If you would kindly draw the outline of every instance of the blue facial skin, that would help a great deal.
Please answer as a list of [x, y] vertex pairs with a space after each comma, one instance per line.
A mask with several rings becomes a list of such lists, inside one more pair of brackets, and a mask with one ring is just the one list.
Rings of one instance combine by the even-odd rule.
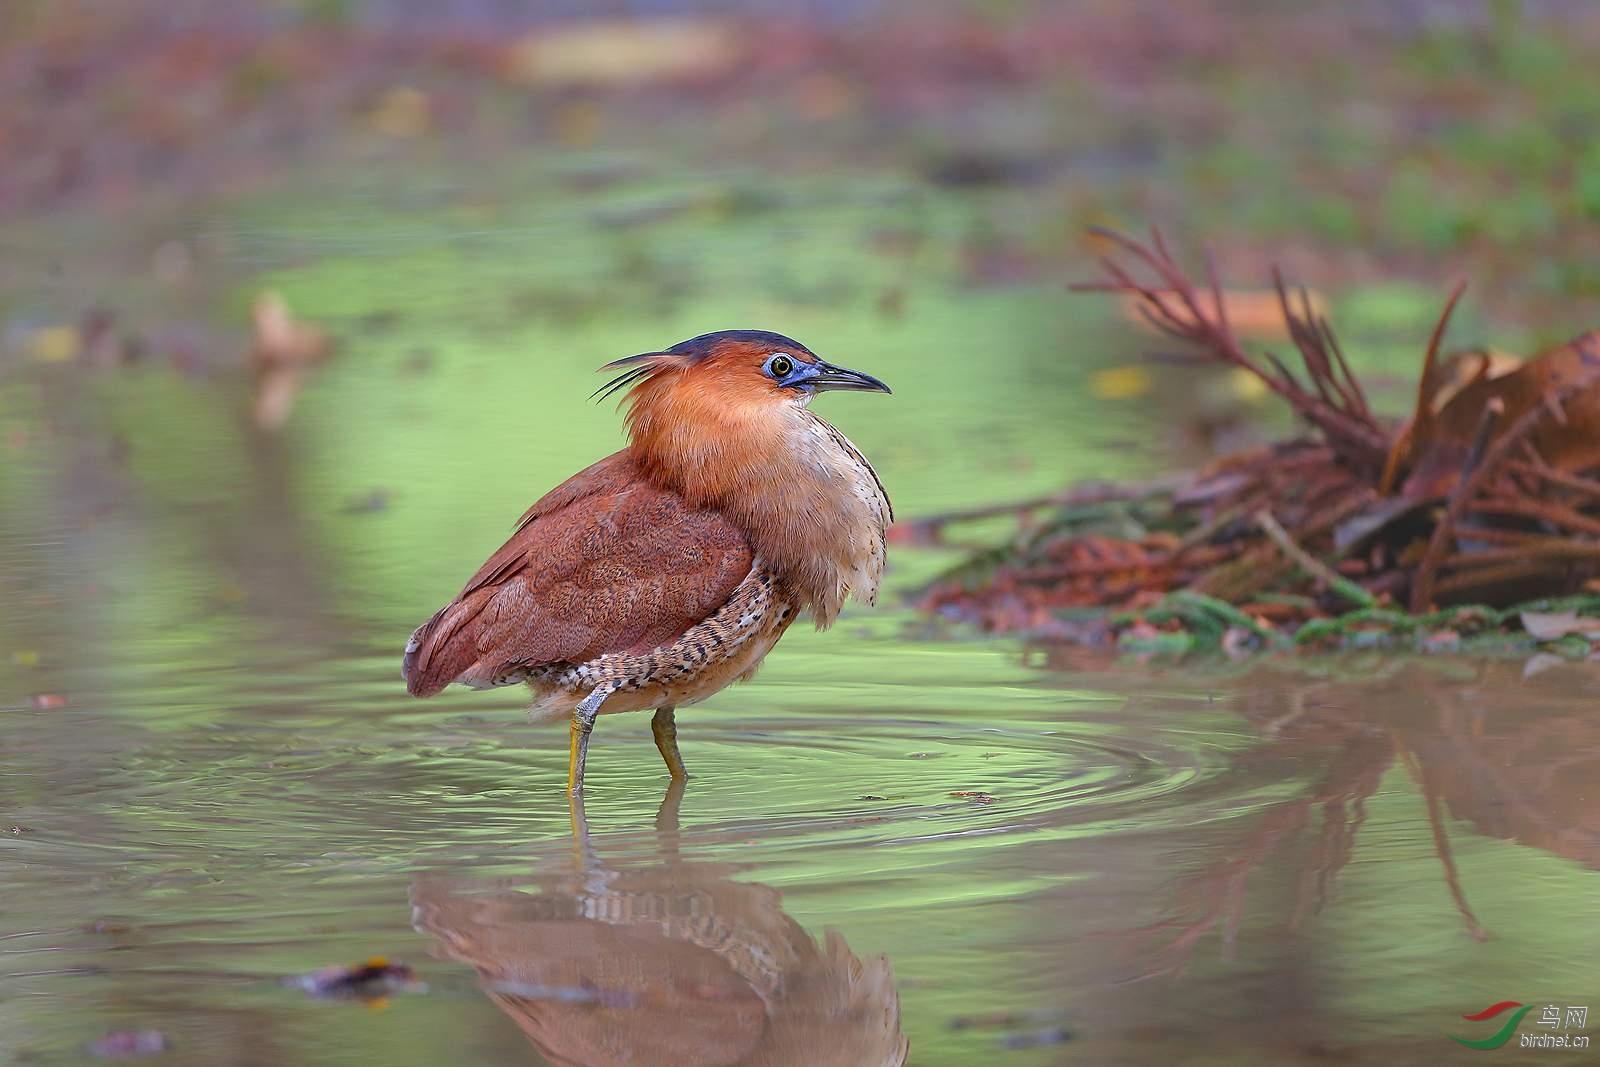
[[[869, 391], [887, 393], [891, 392], [888, 386], [878, 379], [865, 373], [835, 366], [818, 359], [813, 362], [802, 361], [787, 353], [775, 352], [768, 356], [763, 366], [764, 371], [778, 386], [796, 389], [808, 395], [821, 391], [838, 390]], [[790, 364], [785, 374], [777, 373], [786, 363]]]
[[[781, 387], [796, 388], [808, 394], [814, 392], [813, 386], [808, 383], [822, 374], [822, 367], [813, 363], [807, 363], [783, 354], [775, 354], [766, 361], [763, 370]], [[791, 364], [792, 368], [787, 375], [778, 378], [774, 373], [774, 361], [781, 362], [786, 360]]]

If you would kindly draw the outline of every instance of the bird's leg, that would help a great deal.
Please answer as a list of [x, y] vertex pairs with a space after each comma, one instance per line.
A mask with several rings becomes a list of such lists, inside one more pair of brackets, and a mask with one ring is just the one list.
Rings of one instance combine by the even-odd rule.
[[684, 779], [673, 779], [669, 784], [658, 809], [655, 821], [655, 827], [659, 834], [669, 834], [674, 836], [678, 833], [681, 804], [685, 790]]
[[675, 721], [675, 709], [671, 707], [657, 708], [652, 719], [652, 731], [656, 745], [666, 763], [671, 778], [675, 781], [687, 780], [688, 776], [678, 749]]
[[573, 859], [575, 871], [586, 872], [598, 862], [591, 842], [582, 791], [580, 789], [569, 791], [569, 814], [571, 822]]
[[659, 856], [666, 864], [677, 864], [679, 857], [680, 833], [680, 808], [685, 789], [685, 780], [681, 778], [672, 778], [669, 784], [657, 813], [655, 822]]
[[582, 789], [588, 744], [595, 720], [603, 703], [613, 690], [609, 686], [602, 685], [597, 687], [574, 708], [572, 715], [568, 784], [568, 794], [580, 794]]

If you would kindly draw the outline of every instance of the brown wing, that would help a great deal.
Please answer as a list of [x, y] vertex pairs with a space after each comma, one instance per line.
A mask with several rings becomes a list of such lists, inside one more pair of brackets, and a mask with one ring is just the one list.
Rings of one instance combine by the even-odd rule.
[[645, 481], [623, 451], [571, 477], [528, 510], [511, 539], [485, 563], [458, 596], [413, 634], [404, 656], [403, 673], [411, 694], [430, 697], [455, 680], [482, 686], [510, 670], [560, 662], [579, 663], [609, 652], [641, 652], [669, 643], [720, 608], [750, 571], [754, 558], [746, 538], [718, 512], [699, 509]]

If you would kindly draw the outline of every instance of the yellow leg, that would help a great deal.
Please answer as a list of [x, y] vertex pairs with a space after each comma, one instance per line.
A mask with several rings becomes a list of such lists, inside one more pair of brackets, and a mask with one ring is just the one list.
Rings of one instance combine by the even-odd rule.
[[581, 790], [574, 792], [569, 790], [569, 814], [571, 829], [573, 855], [575, 866], [581, 869], [588, 849], [588, 827]]
[[588, 744], [595, 720], [604, 701], [612, 691], [603, 687], [598, 687], [574, 708], [572, 715], [567, 790], [570, 795], [581, 794], [583, 783]]
[[669, 784], [657, 812], [655, 824], [657, 831], [666, 835], [671, 835], [672, 851], [676, 853], [676, 835], [679, 829], [681, 803], [685, 792], [685, 779], [673, 778]]
[[581, 794], [589, 735], [592, 730], [592, 723], [581, 727], [575, 715], [570, 731], [569, 768], [567, 783], [567, 792], [571, 795]]
[[572, 852], [574, 869], [581, 872], [586, 872], [597, 866], [598, 860], [591, 843], [586, 815], [582, 789], [569, 793], [569, 812], [572, 836]]
[[657, 708], [652, 721], [652, 731], [656, 745], [662, 756], [673, 780], [678, 781], [686, 780], [688, 776], [678, 749], [675, 721], [675, 709], [671, 707]]
[[676, 865], [679, 861], [680, 832], [680, 809], [685, 789], [685, 780], [681, 778], [671, 778], [656, 816], [655, 826], [657, 831], [658, 853], [661, 860], [668, 865]]

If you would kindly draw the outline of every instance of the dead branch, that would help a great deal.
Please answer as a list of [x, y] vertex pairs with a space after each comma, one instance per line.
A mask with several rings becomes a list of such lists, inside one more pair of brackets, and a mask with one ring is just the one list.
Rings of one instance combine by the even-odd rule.
[[1447, 299], [1440, 316], [1430, 336], [1418, 382], [1417, 400], [1412, 416], [1394, 440], [1388, 452], [1378, 486], [1379, 495], [1387, 495], [1392, 492], [1413, 441], [1426, 429], [1433, 417], [1432, 400], [1434, 393], [1434, 382], [1442, 341], [1453, 313], [1468, 284], [1463, 281], [1457, 283]]
[[1335, 592], [1360, 607], [1376, 607], [1376, 600], [1372, 595], [1355, 583], [1339, 575], [1311, 556], [1297, 544], [1266, 509], [1256, 513], [1255, 522], [1286, 556], [1310, 576], [1318, 580], [1328, 589]]
[[1203, 307], [1196, 284], [1171, 256], [1159, 231], [1154, 229], [1150, 246], [1109, 230], [1094, 230], [1155, 275], [1159, 282], [1151, 286], [1136, 280], [1130, 267], [1111, 254], [1100, 259], [1106, 279], [1072, 286], [1075, 291], [1115, 292], [1135, 299], [1140, 315], [1158, 331], [1210, 354], [1211, 358], [1249, 372], [1290, 404], [1295, 413], [1319, 429], [1345, 462], [1362, 469], [1380, 469], [1390, 451], [1389, 437], [1374, 419], [1359, 388], [1346, 383], [1348, 368], [1341, 357], [1332, 357], [1331, 330], [1313, 314], [1308, 298], [1296, 312], [1279, 278], [1279, 290], [1287, 328], [1298, 350], [1308, 386], [1282, 362], [1268, 352], [1260, 362], [1246, 353], [1228, 321], [1224, 292], [1208, 258], [1208, 284], [1212, 307]]
[[[1471, 596], [1496, 607], [1562, 590], [1577, 594], [1600, 569], [1600, 448], [1593, 444], [1600, 415], [1600, 330], [1543, 353], [1518, 370], [1491, 375], [1491, 359], [1447, 365], [1456, 383], [1442, 403], [1447, 364], [1442, 345], [1465, 285], [1453, 288], [1429, 337], [1410, 421], [1396, 434], [1375, 417], [1359, 380], [1307, 291], [1272, 271], [1277, 308], [1299, 362], [1243, 348], [1214, 258], [1207, 252], [1199, 282], [1179, 266], [1158, 230], [1145, 242], [1097, 230], [1110, 244], [1100, 280], [1072, 288], [1119, 294], [1151, 325], [1213, 362], [1245, 371], [1284, 400], [1318, 433], [1220, 458], [1189, 478], [1121, 492], [1101, 485], [1011, 507], [977, 509], [927, 521], [901, 533], [937, 538], [944, 522], [1014, 513], [1021, 529], [1008, 545], [985, 551], [929, 588], [922, 605], [931, 612], [975, 617], [989, 627], [1097, 639], [1108, 634], [1162, 643], [1161, 633], [1183, 628], [1202, 641], [1215, 642], [1211, 622], [1149, 610], [1177, 591], [1213, 597], [1286, 629], [1320, 620], [1326, 623], [1307, 635], [1308, 648], [1369, 627], [1420, 639], [1444, 634], [1453, 623], [1407, 619], [1389, 607], [1401, 598], [1417, 616], [1438, 600]], [[1097, 502], [1127, 501], [1140, 531], [1109, 537]], [[1127, 611], [1099, 629], [1061, 616], [1059, 608], [1098, 608]], [[1348, 622], [1335, 618], [1327, 592], [1356, 606]], [[1033, 522], [1033, 512], [1055, 502], [1064, 510], [1045, 527]], [[1454, 486], [1440, 483], [1454, 469]]]

